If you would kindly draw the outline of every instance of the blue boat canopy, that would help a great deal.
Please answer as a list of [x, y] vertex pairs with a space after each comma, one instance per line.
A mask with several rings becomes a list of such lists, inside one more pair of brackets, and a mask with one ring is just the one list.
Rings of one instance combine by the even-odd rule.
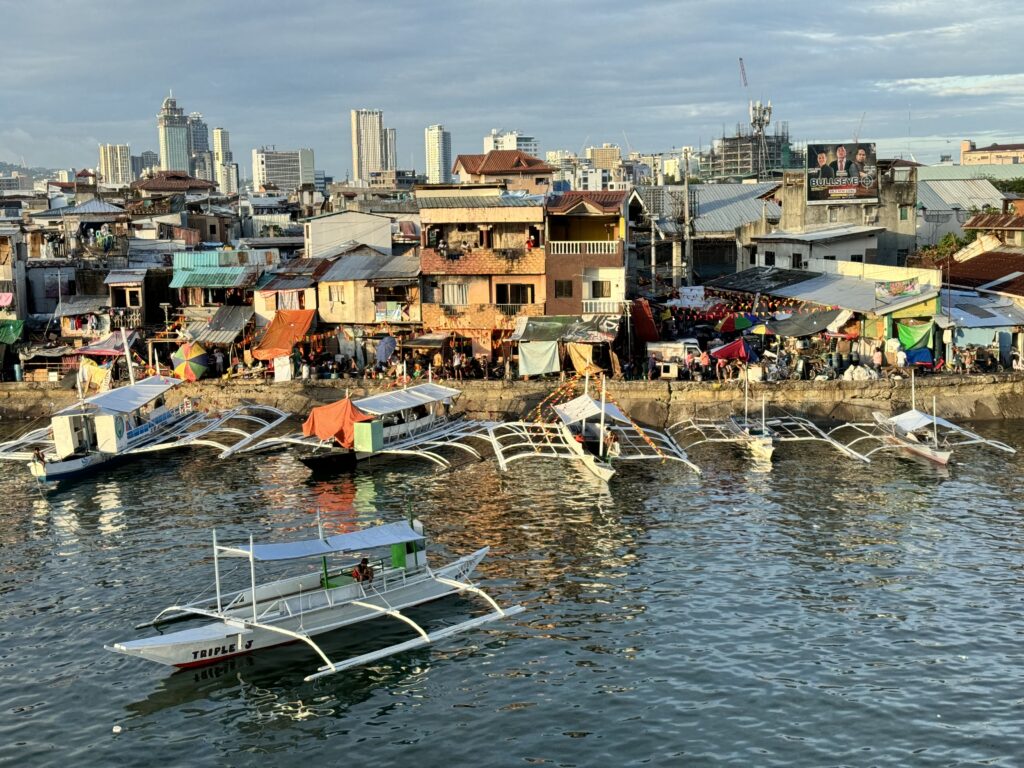
[[[368, 528], [361, 531], [301, 541], [269, 544], [252, 544], [253, 559], [261, 561], [275, 561], [324, 556], [330, 554], [361, 552], [391, 545], [423, 540], [424, 536], [413, 529], [407, 521]], [[249, 557], [249, 545], [240, 546], [217, 548], [225, 550], [228, 555]]]

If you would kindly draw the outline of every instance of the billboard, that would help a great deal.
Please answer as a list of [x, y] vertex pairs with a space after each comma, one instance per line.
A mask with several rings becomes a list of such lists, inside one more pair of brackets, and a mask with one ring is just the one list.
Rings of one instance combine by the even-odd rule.
[[833, 203], [852, 202], [865, 203], [878, 202], [879, 194], [875, 144], [871, 143], [807, 144], [807, 203]]

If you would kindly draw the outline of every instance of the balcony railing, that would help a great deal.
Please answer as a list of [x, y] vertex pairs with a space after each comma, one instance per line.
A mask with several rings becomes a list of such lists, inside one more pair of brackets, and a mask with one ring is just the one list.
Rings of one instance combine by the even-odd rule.
[[497, 304], [495, 305], [501, 313], [509, 317], [514, 317], [522, 313], [523, 309], [529, 305], [525, 303], [521, 303], [517, 304]]
[[605, 299], [582, 300], [582, 314], [615, 314], [613, 315], [625, 314], [628, 302], [623, 300]]
[[609, 240], [607, 241], [547, 241], [546, 250], [548, 255], [622, 255], [622, 242], [618, 240]]

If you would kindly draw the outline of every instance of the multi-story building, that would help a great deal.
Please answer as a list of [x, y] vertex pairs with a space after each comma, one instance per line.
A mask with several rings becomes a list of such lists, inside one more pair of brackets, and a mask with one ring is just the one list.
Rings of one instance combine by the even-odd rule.
[[208, 125], [203, 119], [202, 113], [192, 112], [187, 118], [190, 164], [190, 169], [193, 176], [211, 181], [215, 180]]
[[382, 171], [395, 170], [397, 167], [397, 151], [396, 132], [394, 128], [384, 128], [382, 146], [383, 153], [382, 162]]
[[126, 144], [100, 144], [99, 149], [99, 173], [102, 181], [106, 186], [121, 187], [130, 184], [134, 179], [130, 146]]
[[612, 171], [616, 170], [622, 163], [621, 151], [620, 146], [608, 143], [605, 143], [600, 147], [593, 146], [586, 149], [586, 157], [594, 168]]
[[312, 149], [302, 148], [295, 150], [277, 150], [272, 146], [252, 150], [253, 182], [255, 189], [272, 185], [283, 191], [295, 190], [306, 184], [314, 185], [314, 157]]
[[385, 133], [383, 125], [383, 114], [381, 110], [361, 109], [352, 109], [351, 116], [352, 170], [355, 181], [368, 182], [370, 172], [384, 170], [385, 144]]
[[425, 128], [425, 156], [427, 183], [432, 184], [446, 184], [452, 181], [451, 169], [452, 164], [451, 155], [451, 135], [440, 123]]
[[[791, 145], [788, 123], [784, 121], [775, 126], [775, 133], [759, 136], [750, 129], [737, 125], [735, 135], [716, 139], [711, 149], [700, 158], [701, 177], [720, 180], [772, 175], [776, 170], [802, 168], [804, 164], [804, 153]], [[765, 168], [759, 168], [763, 154]]]
[[215, 180], [219, 189], [222, 194], [236, 194], [238, 190], [238, 166], [233, 161], [233, 155], [230, 148], [229, 131], [220, 127], [215, 127], [213, 133], [213, 162], [215, 173]]
[[160, 160], [158, 153], [150, 150], [145, 150], [138, 156], [131, 156], [131, 161], [133, 180], [138, 179], [147, 173], [154, 173], [160, 170], [159, 164]]
[[483, 155], [459, 155], [456, 159], [453, 171], [459, 174], [462, 183], [479, 184], [503, 184], [511, 191], [524, 191], [529, 194], [542, 195], [550, 192], [553, 175], [556, 169], [548, 165], [538, 158], [517, 150], [495, 150]]
[[973, 140], [962, 140], [961, 145], [961, 165], [976, 165], [985, 164], [1008, 165], [1024, 164], [1024, 143], [1006, 144], [992, 144], [986, 147], [978, 148]]
[[492, 129], [489, 135], [485, 136], [483, 140], [484, 154], [494, 150], [517, 150], [533, 156], [539, 155], [539, 144], [535, 137], [524, 135], [517, 131], [501, 131], [497, 129]]
[[161, 110], [157, 117], [158, 121], [159, 157], [160, 169], [166, 171], [183, 171], [187, 173], [190, 169], [189, 132], [188, 120], [185, 116], [182, 108], [178, 107], [175, 99], [171, 95], [163, 101]]

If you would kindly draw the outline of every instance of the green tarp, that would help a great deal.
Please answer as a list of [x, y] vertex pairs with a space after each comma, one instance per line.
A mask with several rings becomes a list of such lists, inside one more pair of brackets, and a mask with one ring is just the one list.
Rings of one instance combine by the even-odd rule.
[[7, 344], [12, 344], [21, 337], [24, 325], [24, 321], [18, 320], [0, 320], [0, 343]]
[[904, 349], [908, 350], [926, 348], [930, 348], [932, 343], [932, 337], [933, 323], [929, 322], [921, 325], [909, 325], [901, 323], [896, 323], [896, 328], [900, 342]]

